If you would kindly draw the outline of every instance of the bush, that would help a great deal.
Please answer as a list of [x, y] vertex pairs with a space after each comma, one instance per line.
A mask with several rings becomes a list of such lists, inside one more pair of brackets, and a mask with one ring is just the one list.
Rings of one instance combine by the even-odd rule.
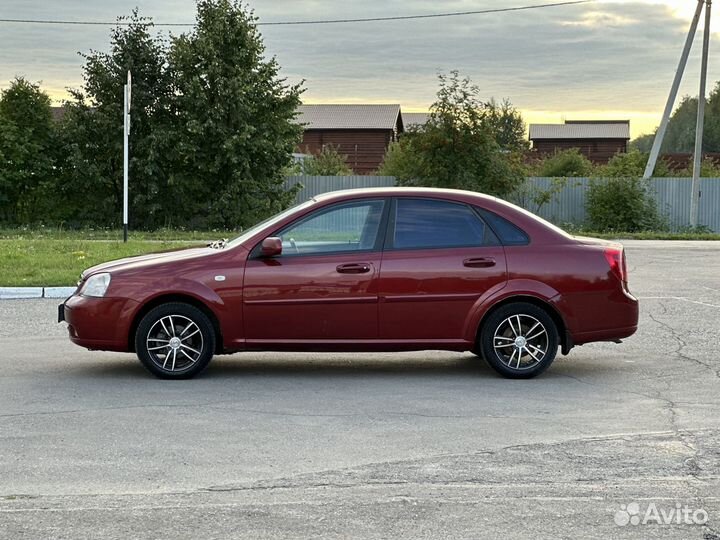
[[574, 148], [558, 152], [544, 159], [540, 164], [538, 168], [537, 175], [544, 177], [583, 177], [592, 176], [594, 168], [593, 163], [586, 158], [578, 149]]
[[339, 153], [336, 148], [328, 144], [323, 147], [320, 153], [304, 161], [302, 169], [304, 174], [311, 176], [345, 176], [352, 175], [353, 171], [346, 165], [346, 158]]
[[586, 201], [586, 207], [590, 228], [595, 231], [604, 232], [614, 231], [620, 232], [660, 231], [668, 228], [665, 218], [660, 214], [655, 200], [651, 193], [647, 182], [639, 178], [613, 178], [593, 180], [590, 185]]
[[[706, 157], [701, 164], [701, 172], [700, 176], [704, 178], [720, 178], [720, 165], [714, 158]], [[691, 160], [687, 168], [675, 171], [671, 176], [682, 177], [693, 177], [693, 164]]]

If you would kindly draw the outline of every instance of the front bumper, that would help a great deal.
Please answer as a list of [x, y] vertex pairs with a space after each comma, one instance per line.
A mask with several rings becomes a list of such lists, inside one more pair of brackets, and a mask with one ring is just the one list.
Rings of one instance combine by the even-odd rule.
[[98, 298], [73, 295], [58, 307], [58, 322], [67, 322], [70, 340], [77, 345], [94, 350], [104, 350], [124, 352], [129, 351], [129, 334], [134, 316], [139, 308], [139, 303], [125, 298]]

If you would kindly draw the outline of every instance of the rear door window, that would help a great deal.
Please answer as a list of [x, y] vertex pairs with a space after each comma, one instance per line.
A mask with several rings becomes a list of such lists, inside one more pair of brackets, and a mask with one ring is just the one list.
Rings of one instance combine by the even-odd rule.
[[392, 249], [421, 249], [467, 247], [497, 244], [494, 236], [480, 217], [466, 204], [430, 199], [397, 198], [394, 210], [392, 236], [388, 247]]

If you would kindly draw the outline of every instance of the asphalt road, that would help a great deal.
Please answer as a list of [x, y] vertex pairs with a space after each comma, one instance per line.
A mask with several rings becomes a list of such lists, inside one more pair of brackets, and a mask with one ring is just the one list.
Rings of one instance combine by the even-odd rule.
[[[533, 381], [505, 381], [471, 355], [434, 352], [405, 354], [243, 354], [216, 359], [202, 378], [183, 382], [159, 381], [149, 376], [132, 355], [83, 351], [67, 341], [64, 325], [55, 324], [56, 300], [0, 301], [0, 538], [379, 538], [720, 538], [720, 243], [627, 242], [632, 291], [642, 299], [640, 332], [622, 345], [596, 344], [574, 349], [569, 357], [560, 357], [546, 374]], [[661, 524], [616, 524], [634, 517], [620, 511], [628, 507], [641, 519], [654, 507], [661, 521], [680, 505], [709, 518], [707, 524]]]

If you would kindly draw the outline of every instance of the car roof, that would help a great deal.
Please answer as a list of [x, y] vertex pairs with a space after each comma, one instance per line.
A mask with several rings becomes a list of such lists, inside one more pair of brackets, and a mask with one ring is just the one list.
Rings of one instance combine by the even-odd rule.
[[484, 208], [498, 214], [531, 233], [534, 239], [542, 243], [551, 243], [566, 242], [572, 237], [554, 225], [526, 210], [502, 199], [486, 194], [464, 190], [422, 187], [380, 187], [376, 188], [363, 188], [334, 191], [316, 195], [312, 200], [323, 205], [328, 203], [370, 197], [422, 197], [442, 199], [476, 205], [480, 205]]
[[419, 196], [454, 199], [462, 199], [467, 198], [497, 201], [499, 200], [495, 197], [475, 192], [463, 190], [422, 187], [374, 187], [372, 188], [360, 188], [341, 190], [329, 192], [317, 195], [313, 198], [318, 201], [322, 200], [352, 198], [372, 196]]

